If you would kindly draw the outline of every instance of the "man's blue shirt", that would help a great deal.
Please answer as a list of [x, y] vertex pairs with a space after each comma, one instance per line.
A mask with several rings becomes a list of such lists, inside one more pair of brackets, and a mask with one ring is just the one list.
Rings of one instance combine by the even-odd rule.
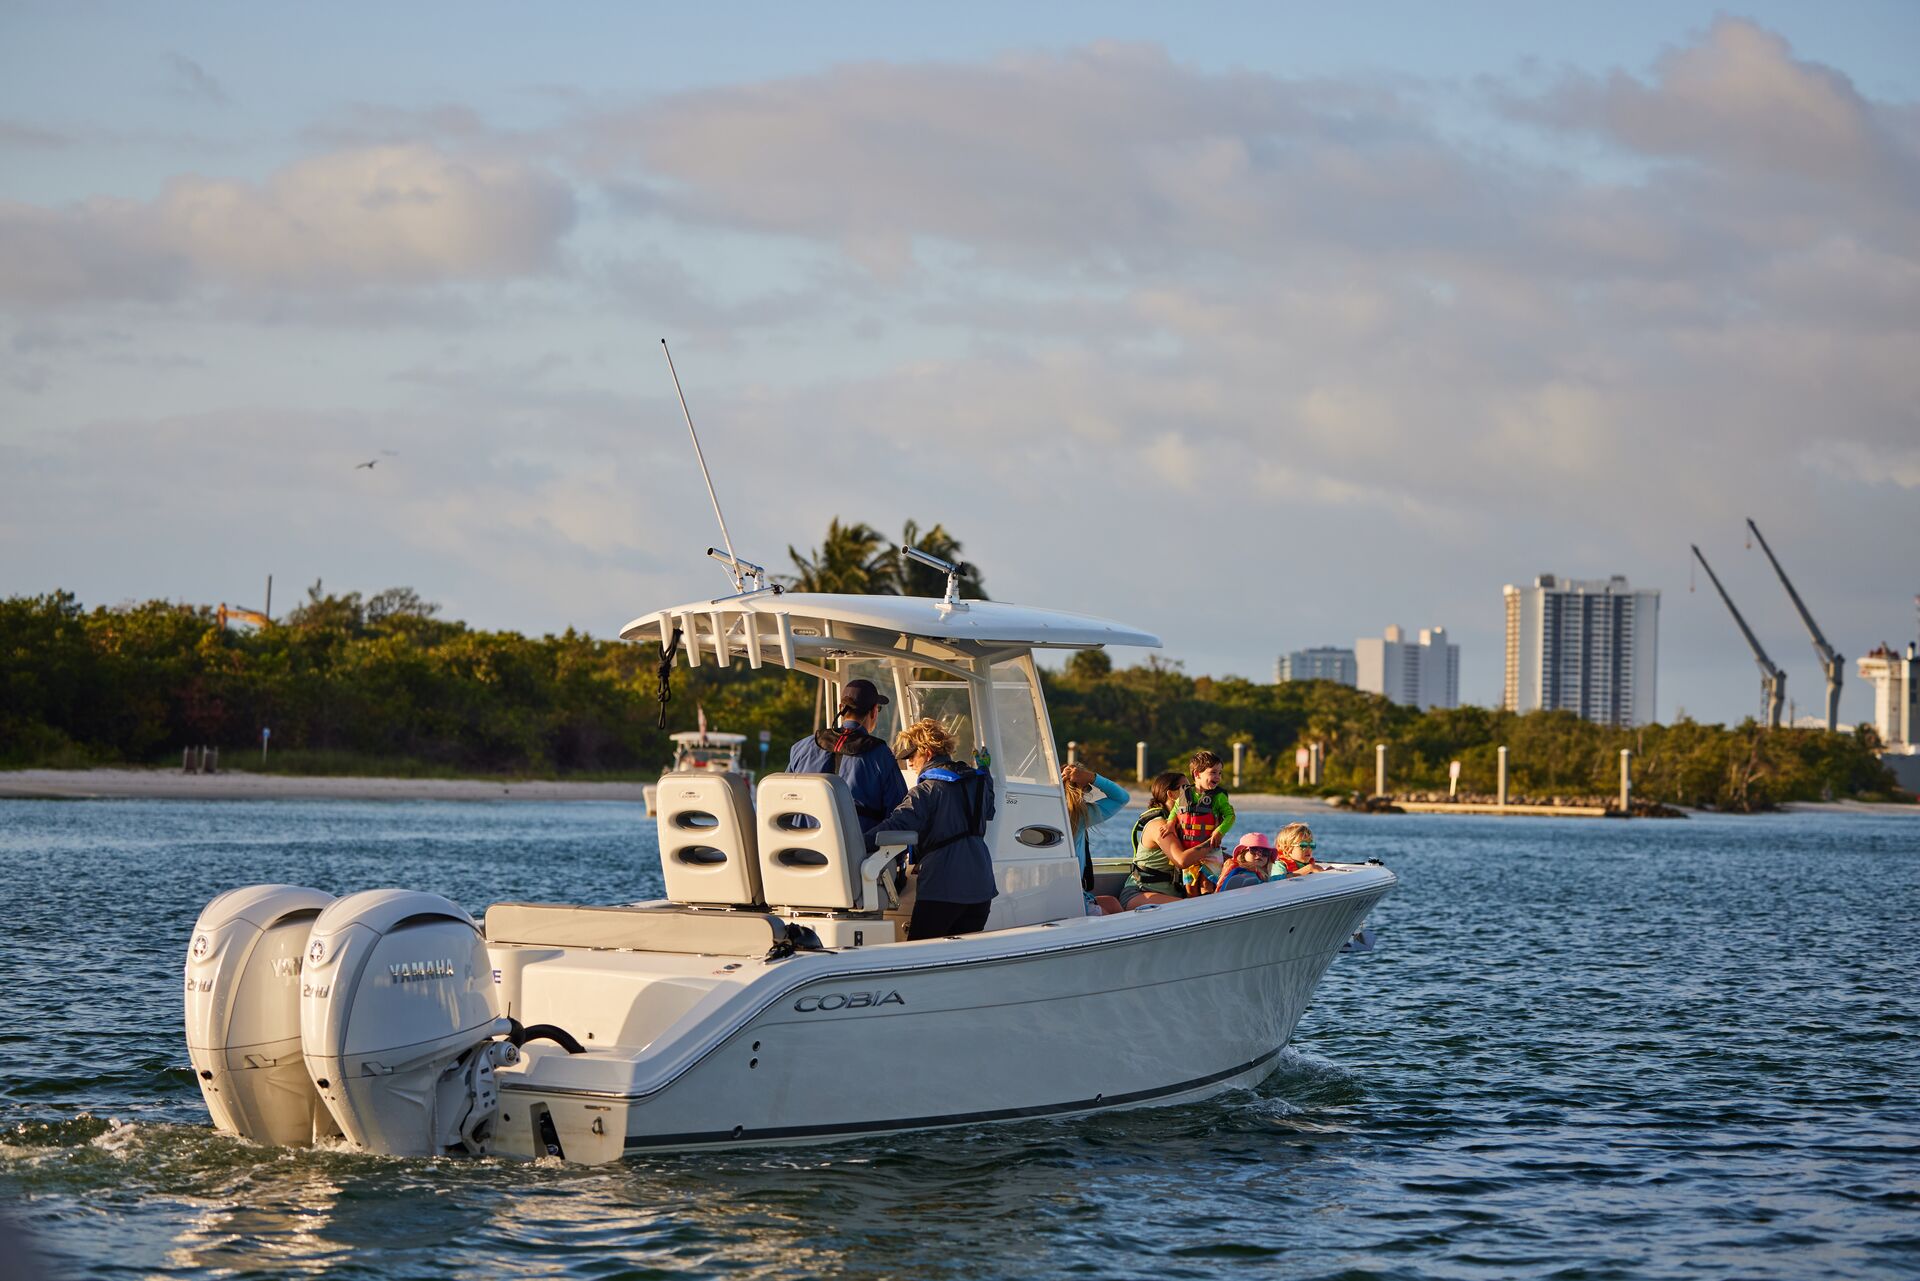
[[[848, 720], [842, 727], [849, 745], [874, 745], [858, 753], [846, 752], [840, 755], [837, 773], [848, 782], [857, 809], [863, 834], [871, 831], [908, 793], [898, 761], [882, 742], [864, 733], [858, 721]], [[795, 743], [789, 751], [788, 773], [830, 773], [831, 752], [819, 740], [819, 736], [811, 735]], [[830, 731], [825, 734], [829, 741], [836, 741], [836, 732]]]

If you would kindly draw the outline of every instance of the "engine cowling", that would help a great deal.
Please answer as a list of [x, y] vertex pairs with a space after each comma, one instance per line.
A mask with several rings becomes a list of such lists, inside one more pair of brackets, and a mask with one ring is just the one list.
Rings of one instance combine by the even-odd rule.
[[500, 1040], [512, 1027], [498, 1012], [484, 937], [467, 912], [438, 895], [393, 888], [356, 893], [332, 903], [314, 923], [303, 964], [299, 1015], [306, 1069], [348, 1140], [360, 1148], [391, 1155], [437, 1155], [451, 1151], [483, 1152], [491, 1141], [499, 1104], [493, 1069], [519, 1060], [517, 1047]]
[[195, 923], [185, 965], [185, 1026], [188, 1049], [196, 1079], [217, 1128], [255, 1141], [283, 1145], [304, 1145], [339, 1131], [316, 1091], [303, 1060], [299, 1002], [303, 961], [312, 924], [335, 899], [331, 894], [305, 887], [270, 884], [228, 890], [208, 903]]

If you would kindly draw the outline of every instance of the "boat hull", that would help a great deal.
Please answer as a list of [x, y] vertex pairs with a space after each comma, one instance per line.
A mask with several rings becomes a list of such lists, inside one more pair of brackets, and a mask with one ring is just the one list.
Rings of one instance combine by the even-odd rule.
[[503, 1074], [499, 1150], [537, 1156], [557, 1146], [569, 1161], [603, 1161], [647, 1151], [831, 1141], [903, 1131], [1080, 1114], [1193, 1100], [1261, 1080], [1272, 1071], [1325, 970], [1395, 879], [1370, 866], [1127, 914], [947, 940], [789, 958], [740, 989], [730, 1028], [716, 1035], [707, 1019], [707, 1045], [667, 1068], [670, 1045], [629, 1057], [630, 1079], [618, 1083], [615, 1064], [571, 1063], [553, 1052], [535, 1056], [518, 1075]]

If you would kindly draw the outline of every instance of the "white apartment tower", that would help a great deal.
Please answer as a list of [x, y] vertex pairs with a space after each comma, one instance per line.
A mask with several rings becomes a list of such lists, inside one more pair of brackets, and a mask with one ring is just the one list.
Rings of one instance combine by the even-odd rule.
[[1509, 711], [1569, 710], [1591, 721], [1625, 727], [1649, 724], [1655, 719], [1659, 590], [1631, 588], [1621, 574], [1605, 580], [1570, 580], [1542, 574], [1528, 587], [1505, 586], [1506, 635], [1504, 705]]
[[1436, 707], [1451, 708], [1459, 706], [1459, 646], [1448, 642], [1444, 628], [1421, 629], [1417, 643], [1406, 640], [1402, 628], [1388, 625], [1382, 637], [1356, 639], [1354, 654], [1358, 689], [1383, 695], [1397, 703], [1425, 710]]

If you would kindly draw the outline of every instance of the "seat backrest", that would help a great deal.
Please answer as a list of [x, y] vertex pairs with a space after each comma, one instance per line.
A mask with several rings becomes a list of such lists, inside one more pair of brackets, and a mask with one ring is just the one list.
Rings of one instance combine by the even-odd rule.
[[758, 832], [761, 880], [768, 904], [792, 908], [853, 910], [861, 907], [860, 867], [866, 856], [865, 842], [848, 783], [836, 774], [775, 773], [762, 778], [758, 788]]
[[757, 906], [764, 905], [751, 792], [744, 777], [726, 771], [674, 771], [661, 776], [656, 794], [659, 843], [666, 897], [675, 902], [708, 905]]

